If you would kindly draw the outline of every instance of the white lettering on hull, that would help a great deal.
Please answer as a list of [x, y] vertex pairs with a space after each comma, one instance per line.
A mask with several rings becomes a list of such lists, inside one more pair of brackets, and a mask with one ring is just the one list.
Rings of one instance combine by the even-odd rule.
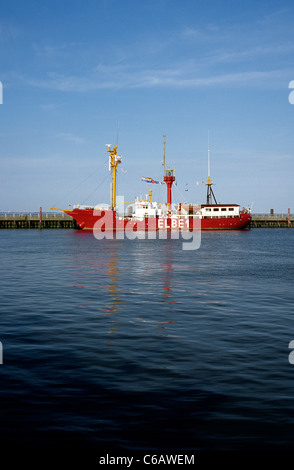
[[158, 228], [161, 229], [185, 229], [189, 228], [189, 219], [158, 219]]

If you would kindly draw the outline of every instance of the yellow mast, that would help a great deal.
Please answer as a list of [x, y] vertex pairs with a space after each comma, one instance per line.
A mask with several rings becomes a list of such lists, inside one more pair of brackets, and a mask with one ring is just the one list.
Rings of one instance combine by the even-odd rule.
[[118, 146], [116, 145], [115, 145], [112, 150], [108, 144], [109, 160], [109, 168], [111, 172], [112, 170], [112, 183], [111, 206], [112, 210], [115, 210], [116, 202], [116, 173], [118, 165], [119, 164], [121, 163], [121, 157], [117, 154], [117, 150]]

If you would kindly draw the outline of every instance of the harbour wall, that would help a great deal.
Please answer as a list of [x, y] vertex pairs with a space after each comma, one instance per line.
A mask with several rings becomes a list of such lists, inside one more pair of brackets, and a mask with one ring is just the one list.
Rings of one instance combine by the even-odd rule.
[[260, 214], [252, 214], [252, 218], [250, 226], [252, 228], [294, 228], [294, 216], [289, 214], [285, 215], [285, 214], [270, 215]]
[[62, 229], [77, 229], [78, 226], [75, 220], [71, 217], [64, 213], [43, 213], [40, 209], [40, 212], [36, 213], [4, 213], [0, 214], [0, 229]]
[[[62, 212], [57, 213], [53, 212], [48, 213], [41, 210], [39, 212], [29, 213], [0, 213], [0, 229], [78, 229], [78, 225], [74, 219], [68, 215]], [[294, 227], [294, 215], [291, 215], [289, 211], [288, 214], [253, 214], [250, 228], [289, 228]]]

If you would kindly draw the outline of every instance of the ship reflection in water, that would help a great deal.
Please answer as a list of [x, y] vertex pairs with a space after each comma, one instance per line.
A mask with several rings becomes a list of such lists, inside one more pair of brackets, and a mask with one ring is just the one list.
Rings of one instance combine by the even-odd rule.
[[[115, 314], [119, 311], [119, 305], [121, 301], [119, 296], [118, 277], [117, 254], [114, 248], [112, 246], [109, 252], [109, 259], [108, 263], [107, 268], [104, 272], [105, 272], [110, 283], [106, 285], [106, 289], [110, 295], [110, 299], [107, 303], [106, 308], [102, 307], [101, 306], [100, 310], [105, 312], [106, 317], [110, 317]], [[109, 329], [109, 334], [112, 335], [116, 332], [118, 328], [116, 324], [118, 323], [119, 319], [115, 316], [111, 319], [112, 323]], [[108, 342], [113, 343], [112, 339]]]
[[[165, 251], [164, 249], [165, 259], [161, 266], [164, 274], [163, 277], [163, 288], [162, 301], [167, 304], [169, 310], [173, 310], [173, 304], [178, 303], [172, 298], [174, 298], [172, 285], [171, 285], [173, 278], [174, 272], [174, 268], [172, 262], [172, 249], [169, 244], [165, 244]], [[169, 325], [175, 322], [167, 320], [157, 327], [163, 330], [158, 334], [161, 336], [168, 336], [166, 328], [166, 325]]]
[[[86, 310], [90, 309], [91, 313], [103, 312], [106, 319], [111, 317], [111, 324], [108, 330], [108, 334], [113, 335], [118, 329], [117, 325], [119, 320], [117, 314], [122, 303], [121, 296], [119, 295], [118, 272], [118, 246], [109, 246], [106, 241], [102, 249], [90, 251], [85, 250], [79, 246], [79, 250], [75, 253], [74, 266], [77, 278], [72, 286], [76, 289], [82, 289], [80, 297], [80, 302], [75, 306]], [[80, 231], [75, 232], [78, 244], [82, 243], [91, 244], [96, 242], [92, 234]], [[80, 237], [87, 239], [88, 240], [80, 240]]]
[[[76, 269], [75, 288], [81, 289], [80, 302], [75, 306], [94, 313], [103, 312], [105, 321], [103, 327], [111, 337], [107, 343], [112, 343], [118, 339], [120, 322], [132, 324], [147, 324], [155, 326], [156, 336], [165, 337], [169, 335], [169, 326], [175, 323], [174, 318], [168, 318], [168, 312], [172, 312], [177, 301], [174, 290], [174, 282], [173, 247], [168, 243], [172, 240], [161, 241], [157, 240], [153, 241], [145, 240], [102, 240], [98, 243], [91, 233], [76, 231], [79, 250], [75, 252], [74, 264]], [[148, 257], [149, 243], [160, 243], [160, 258], [152, 261]], [[84, 250], [85, 240], [80, 240], [80, 236], [87, 239], [86, 243], [94, 244], [99, 249], [90, 251]], [[143, 334], [140, 328], [136, 334]]]
[[293, 450], [294, 428], [293, 367], [288, 360], [290, 342], [293, 338], [293, 282], [294, 268], [292, 231], [281, 228], [238, 232], [205, 232], [200, 249], [188, 252], [181, 249], [181, 240], [96, 240], [92, 233], [64, 230], [25, 231], [21, 230], [2, 231], [0, 273], [4, 288], [1, 299], [0, 329], [3, 352], [1, 403], [1, 447], [34, 453], [37, 448], [48, 456], [59, 450], [70, 456], [79, 448], [83, 457], [93, 451], [94, 457], [118, 452], [131, 455], [138, 450], [161, 455], [169, 449], [175, 454], [219, 450], [272, 450]]
[[[139, 335], [149, 335], [149, 339], [154, 338], [175, 337], [176, 335], [171, 332], [172, 325], [175, 324], [174, 318], [175, 314], [173, 310], [176, 303], [175, 290], [175, 271], [173, 257], [173, 252], [174, 248], [170, 243], [171, 234], [168, 234], [168, 240], [158, 240], [141, 242], [141, 250], [134, 255], [134, 276], [137, 280], [136, 296], [137, 298], [137, 307], [132, 321], [139, 325]], [[147, 252], [151, 249], [152, 251], [157, 245], [158, 256], [151, 259]], [[138, 248], [140, 243], [137, 243]]]

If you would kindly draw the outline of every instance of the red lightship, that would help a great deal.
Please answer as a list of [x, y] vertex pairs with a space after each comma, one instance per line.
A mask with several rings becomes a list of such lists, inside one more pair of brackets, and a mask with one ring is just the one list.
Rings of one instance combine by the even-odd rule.
[[[109, 159], [109, 168], [112, 173], [112, 184], [111, 207], [107, 209], [98, 207], [80, 206], [74, 206], [73, 210], [50, 208], [54, 210], [61, 210], [75, 219], [80, 229], [87, 230], [101, 230], [101, 232], [134, 231], [156, 231], [165, 230], [169, 231], [176, 230], [192, 230], [196, 227], [202, 230], [237, 230], [249, 228], [251, 220], [251, 209], [241, 209], [239, 204], [217, 204], [212, 188], [212, 182], [209, 175], [207, 183], [207, 197], [206, 204], [193, 204], [179, 203], [173, 209], [171, 192], [175, 177], [171, 169], [165, 170], [165, 162], [163, 180], [167, 187], [167, 199], [166, 204], [152, 202], [152, 192], [149, 190], [149, 198], [145, 200], [134, 200], [134, 210], [126, 215], [120, 216], [117, 210], [116, 197], [116, 178], [117, 168], [123, 158], [117, 154], [117, 145], [112, 148], [108, 145]], [[148, 181], [152, 178], [143, 178]]]

